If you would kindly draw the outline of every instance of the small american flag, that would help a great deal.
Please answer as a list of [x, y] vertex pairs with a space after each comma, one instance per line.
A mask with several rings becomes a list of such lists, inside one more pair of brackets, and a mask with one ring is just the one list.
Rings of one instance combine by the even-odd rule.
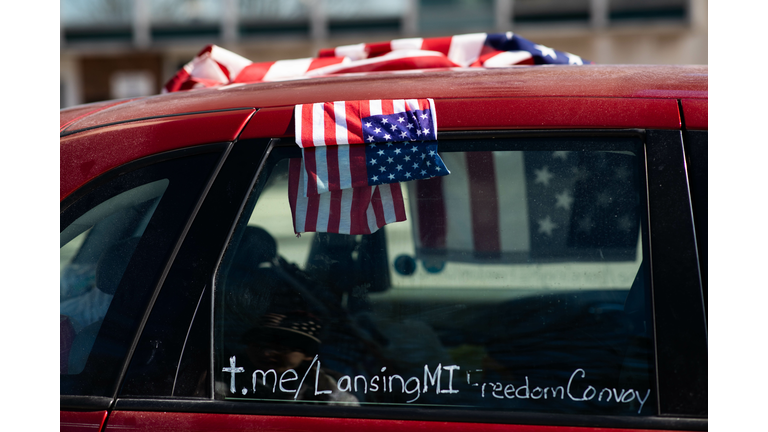
[[296, 188], [289, 190], [296, 232], [328, 232], [352, 234], [365, 234], [374, 232], [387, 223], [405, 220], [404, 204], [399, 182], [443, 176], [450, 173], [437, 152], [437, 126], [434, 102], [430, 99], [384, 100], [342, 101], [299, 105], [295, 106], [295, 130], [296, 142], [302, 149], [302, 162], [291, 165], [290, 182]]

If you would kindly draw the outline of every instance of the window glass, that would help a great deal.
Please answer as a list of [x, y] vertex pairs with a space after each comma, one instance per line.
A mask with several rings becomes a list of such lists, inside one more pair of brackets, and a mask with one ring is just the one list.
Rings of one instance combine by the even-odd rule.
[[81, 373], [122, 276], [145, 229], [169, 183], [168, 179], [163, 179], [128, 190], [105, 201], [88, 211], [60, 232], [60, 348], [61, 352], [60, 365], [61, 374], [77, 374]]
[[647, 415], [655, 413], [648, 279], [645, 275], [644, 168], [640, 142], [631, 140], [532, 140], [440, 141], [440, 152], [451, 175], [401, 184], [408, 221], [390, 224], [370, 235], [294, 233], [288, 198], [288, 159], [301, 156], [297, 148], [274, 148], [222, 261], [215, 287], [215, 397], [228, 400], [339, 404], [357, 406], [415, 406], [622, 415]]

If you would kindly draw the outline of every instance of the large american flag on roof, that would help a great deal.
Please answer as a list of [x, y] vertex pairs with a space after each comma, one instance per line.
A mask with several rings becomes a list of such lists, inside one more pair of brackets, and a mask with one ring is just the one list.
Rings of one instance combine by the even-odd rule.
[[463, 67], [475, 67], [492, 68], [520, 65], [559, 64], [578, 65], [592, 63], [576, 55], [531, 42], [511, 32], [501, 33], [478, 33], [432, 38], [407, 38], [375, 43], [363, 43], [320, 50], [318, 57], [264, 62], [254, 62], [216, 45], [208, 45], [163, 86], [162, 93], [199, 88], [213, 87], [236, 83], [253, 83], [305, 78], [327, 75], [362, 72]]
[[[438, 179], [451, 173], [437, 151], [437, 116], [434, 100], [420, 99], [346, 101], [329, 101], [295, 106], [295, 141], [302, 149], [302, 159], [291, 159], [289, 171], [289, 198], [295, 232], [324, 232], [354, 234], [370, 234], [389, 223], [406, 220], [405, 206], [400, 183], [412, 180]], [[479, 33], [433, 38], [406, 38], [377, 43], [364, 43], [320, 50], [318, 57], [256, 63], [215, 45], [208, 45], [164, 85], [163, 93], [241, 83], [265, 82], [362, 72], [465, 67], [497, 68], [518, 65], [557, 64], [579, 65], [589, 63], [578, 56], [533, 43], [511, 32], [493, 34]], [[427, 250], [431, 247], [428, 231], [424, 231], [426, 242], [421, 245]], [[423, 210], [420, 214], [423, 223], [426, 214]]]

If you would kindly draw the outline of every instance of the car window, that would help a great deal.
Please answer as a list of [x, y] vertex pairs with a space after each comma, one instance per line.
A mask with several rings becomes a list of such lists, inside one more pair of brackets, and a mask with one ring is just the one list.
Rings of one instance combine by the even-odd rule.
[[316, 403], [353, 406], [406, 406], [624, 415], [649, 415], [655, 412], [647, 255], [642, 145], [632, 138], [514, 139], [439, 141], [439, 151], [451, 175], [401, 184], [407, 219], [366, 235], [295, 233], [288, 198], [289, 161], [302, 156], [296, 148], [273, 149], [221, 263], [215, 287], [215, 396], [220, 399], [247, 402]]
[[197, 149], [198, 154], [171, 159], [166, 155], [157, 156], [158, 162], [142, 161], [142, 166], [121, 168], [109, 174], [113, 179], [99, 181], [90, 191], [62, 204], [60, 242], [60, 369], [62, 395], [110, 396], [114, 390], [115, 380], [161, 272], [219, 158], [219, 147]]

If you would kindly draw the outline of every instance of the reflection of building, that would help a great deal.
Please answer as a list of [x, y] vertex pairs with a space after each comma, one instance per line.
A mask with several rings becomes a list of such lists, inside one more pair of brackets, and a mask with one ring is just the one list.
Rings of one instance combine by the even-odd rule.
[[117, 98], [157, 93], [161, 85], [206, 44], [215, 42], [256, 62], [314, 56], [318, 48], [415, 36], [440, 36], [476, 32], [514, 31], [533, 41], [576, 54], [599, 63], [638, 63], [707, 64], [707, 0], [499, 0], [199, 0], [61, 0], [61, 106]]

